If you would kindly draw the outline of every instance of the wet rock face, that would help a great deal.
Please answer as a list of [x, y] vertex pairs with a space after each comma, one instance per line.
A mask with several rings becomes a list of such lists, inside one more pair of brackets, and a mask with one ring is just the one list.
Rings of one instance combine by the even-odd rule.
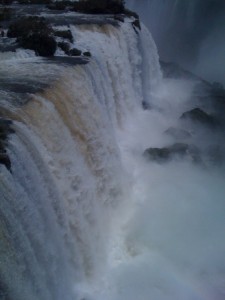
[[72, 44], [73, 40], [73, 38], [72, 34], [70, 30], [58, 30], [54, 32], [54, 35], [58, 37], [62, 37], [61, 38], [69, 40]]
[[7, 153], [6, 149], [8, 140], [8, 136], [13, 133], [14, 133], [14, 131], [11, 126], [12, 126], [12, 121], [0, 118], [0, 164], [2, 164], [6, 166], [6, 168], [10, 170], [11, 168], [11, 164], [10, 159]]
[[141, 25], [139, 19], [136, 19], [136, 20], [132, 22], [132, 24], [133, 28], [137, 28], [137, 29], [141, 30]]
[[224, 166], [225, 160], [225, 143], [224, 139], [225, 121], [225, 91], [222, 85], [218, 83], [211, 84], [198, 79], [195, 84], [191, 97], [187, 100], [191, 103], [187, 103], [191, 109], [183, 112], [175, 121], [175, 127], [169, 127], [164, 133], [171, 141], [171, 145], [160, 147], [152, 147], [145, 150], [143, 154], [144, 156], [149, 162], [164, 163], [168, 162], [173, 159], [190, 161], [196, 163], [200, 166], [205, 168], [213, 166], [216, 167]]
[[[5, 165], [8, 170], [11, 170], [11, 163], [8, 155], [5, 153], [0, 152], [0, 164], [1, 164]], [[0, 150], [1, 152], [1, 148]]]
[[170, 158], [170, 150], [168, 148], [164, 147], [165, 148], [149, 148], [145, 150], [143, 154], [146, 159], [153, 161], [160, 162], [160, 163], [168, 161]]
[[87, 57], [91, 57], [91, 52], [87, 51], [86, 51], [82, 53], [84, 54], [83, 55]]
[[64, 54], [67, 54], [68, 56], [70, 48], [70, 44], [67, 42], [58, 42], [58, 47], [66, 53]]
[[191, 120], [195, 122], [202, 123], [200, 124], [205, 125], [209, 127], [215, 127], [219, 126], [219, 122], [217, 121], [215, 117], [207, 113], [203, 110], [199, 108], [195, 108], [182, 114], [181, 119], [187, 119]]
[[76, 48], [71, 48], [73, 49], [69, 50], [69, 55], [74, 56], [80, 56], [82, 53], [82, 51]]
[[176, 143], [172, 145], [167, 147], [157, 148], [149, 148], [145, 150], [143, 154], [146, 159], [160, 163], [164, 163], [174, 158], [190, 157], [190, 159], [194, 162], [200, 162], [200, 153], [198, 149], [194, 146], [183, 143]]

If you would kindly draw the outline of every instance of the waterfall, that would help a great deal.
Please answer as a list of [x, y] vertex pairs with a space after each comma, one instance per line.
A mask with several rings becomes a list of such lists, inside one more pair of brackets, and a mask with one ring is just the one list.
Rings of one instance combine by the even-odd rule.
[[[145, 28], [137, 34], [132, 27], [130, 22], [128, 18], [122, 26], [103, 25], [90, 25], [70, 26], [77, 47], [91, 50], [92, 60], [86, 65], [69, 66], [53, 64], [39, 58], [35, 58], [32, 52], [22, 50], [3, 56], [1, 74], [19, 83], [25, 80], [32, 88], [28, 95], [7, 91], [1, 92], [1, 106], [2, 116], [13, 120], [13, 133], [8, 138], [7, 153], [11, 162], [11, 172], [4, 165], [0, 165], [1, 258], [0, 287], [2, 299], [47, 299], [78, 299], [78, 286], [85, 282], [96, 280], [105, 272], [109, 249], [109, 241], [115, 219], [119, 217], [121, 205], [128, 194], [128, 180], [122, 164], [120, 150], [118, 144], [118, 130], [124, 127], [126, 117], [141, 107], [143, 102], [151, 103], [151, 98], [161, 78], [156, 47], [150, 35]], [[32, 89], [38, 85], [43, 88], [35, 94]]]
[[[66, 16], [73, 20], [73, 13], [63, 13], [56, 29], [71, 31], [74, 43], [71, 47], [90, 52], [91, 56], [78, 58], [62, 56], [62, 51], [58, 49], [55, 58], [38, 58], [33, 51], [18, 49], [15, 53], [9, 51], [1, 55], [0, 76], [0, 283], [0, 298], [20, 300], [150, 300], [223, 300], [225, 295], [224, 231], [225, 227], [224, 178], [225, 145], [224, 138], [225, 119], [224, 106], [225, 92], [220, 84], [213, 85], [190, 73], [173, 65], [162, 64], [162, 75], [156, 46], [147, 28], [141, 23], [141, 30], [137, 29], [131, 17], [115, 21], [115, 17], [74, 15], [77, 21], [63, 27], [61, 20]], [[173, 5], [170, 16], [180, 9], [184, 12], [181, 1], [170, 1]], [[192, 16], [191, 9], [188, 14], [188, 25]]]

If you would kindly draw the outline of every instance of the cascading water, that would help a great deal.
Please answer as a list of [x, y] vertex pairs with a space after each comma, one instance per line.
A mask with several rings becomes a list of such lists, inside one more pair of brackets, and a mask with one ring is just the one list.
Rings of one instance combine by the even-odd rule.
[[142, 18], [143, 22], [147, 25], [151, 32], [158, 48], [161, 60], [172, 61], [178, 63], [187, 69], [192, 71], [198, 74], [204, 78], [211, 81], [218, 81], [224, 83], [224, 65], [220, 63], [224, 60], [224, 51], [225, 47], [223, 38], [225, 31], [224, 15], [225, 7], [225, 2], [222, 0], [217, 0], [213, 1], [209, 0], [128, 0], [127, 2], [130, 7], [139, 13]]
[[[193, 142], [200, 148], [208, 147], [211, 143], [220, 141], [221, 135], [216, 140], [213, 134], [204, 129], [197, 130], [192, 124], [183, 123], [179, 118], [182, 113], [194, 107], [190, 97], [193, 90], [199, 83], [199, 79], [185, 80], [162, 79], [157, 51], [151, 36], [145, 27], [137, 34], [130, 24], [130, 19], [125, 19], [125, 23], [119, 26], [107, 25], [88, 25], [70, 26], [77, 47], [92, 51], [92, 58], [87, 65], [70, 66], [48, 62], [34, 57], [30, 53], [13, 60], [10, 55], [2, 63], [1, 68], [9, 78], [20, 74], [20, 78], [30, 78], [30, 86], [35, 79], [41, 88], [41, 92], [29, 92], [29, 100], [8, 90], [1, 93], [2, 116], [13, 120], [12, 128], [16, 132], [9, 136], [7, 150], [11, 163], [11, 173], [4, 165], [0, 165], [0, 203], [1, 221], [0, 226], [1, 252], [0, 286], [2, 299], [46, 299], [141, 300], [224, 299], [225, 266], [223, 257], [225, 246], [223, 239], [224, 226], [224, 204], [223, 167], [214, 167], [208, 161], [195, 165], [190, 154], [181, 159], [176, 157], [165, 164], [147, 161], [142, 155], [145, 149], [151, 147], [160, 147], [173, 143], [177, 138], [164, 134], [168, 128], [182, 127], [187, 128]], [[152, 110], [142, 110], [147, 107]]]
[[[126, 116], [143, 102], [142, 68], [147, 75], [151, 72], [152, 80], [148, 77], [144, 84], [153, 89], [160, 74], [156, 52], [148, 57], [143, 65], [139, 46], [144, 47], [132, 27], [129, 22], [120, 28], [109, 25], [100, 26], [96, 25], [71, 26], [71, 30], [78, 46], [89, 47], [95, 59], [86, 66], [67, 67], [48, 64], [29, 55], [4, 56], [2, 69], [7, 77], [20, 75], [20, 81], [30, 76], [31, 80], [39, 80], [40, 84], [48, 77], [54, 82], [36, 95], [30, 94], [28, 102], [22, 97], [18, 100], [24, 104], [18, 107], [16, 93], [2, 94], [2, 108], [4, 116], [14, 119], [13, 128], [15, 133], [10, 136], [7, 150], [11, 163], [11, 173], [1, 165], [1, 192], [2, 248], [1, 269], [2, 295], [16, 299], [72, 299], [73, 289], [76, 297], [76, 285], [88, 278], [97, 278], [106, 261], [111, 222], [125, 191], [123, 192], [126, 182], [123, 178], [123, 171], [115, 133], [117, 126], [121, 126]], [[148, 44], [155, 51], [154, 44], [149, 38]]]

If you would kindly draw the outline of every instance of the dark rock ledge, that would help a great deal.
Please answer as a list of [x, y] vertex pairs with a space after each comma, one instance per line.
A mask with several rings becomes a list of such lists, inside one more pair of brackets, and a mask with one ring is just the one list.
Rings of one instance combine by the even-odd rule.
[[183, 143], [176, 143], [167, 147], [157, 148], [148, 148], [143, 152], [144, 157], [150, 161], [154, 161], [158, 163], [164, 163], [168, 162], [173, 159], [177, 159], [175, 158], [181, 159], [185, 157], [189, 157], [192, 161], [192, 162], [197, 163], [201, 161], [200, 156], [200, 152], [196, 146]]
[[198, 108], [195, 108], [182, 114], [182, 115], [180, 118], [184, 120], [184, 119], [199, 123], [203, 125], [211, 128], [215, 128], [219, 126], [220, 124], [218, 120], [212, 115], [207, 113], [203, 110], [202, 109], [197, 107]]
[[[20, 47], [33, 50], [37, 56], [53, 57], [58, 47], [62, 49], [67, 57], [78, 56], [82, 59], [84, 57], [91, 57], [90, 51], [82, 51], [73, 47], [73, 37], [70, 30], [54, 30], [52, 26], [75, 24], [104, 24], [112, 24], [116, 26], [121, 22], [124, 22], [125, 17], [131, 18], [131, 23], [136, 33], [141, 29], [139, 17], [136, 13], [125, 8], [125, 1], [111, 0], [97, 0], [75, 1], [64, 0], [60, 1], [46, 0], [0, 0], [0, 49], [3, 51], [14, 51]], [[68, 12], [76, 12], [73, 16], [64, 16]], [[45, 18], [40, 16], [42, 12], [45, 14]]]
[[7, 119], [1, 118], [0, 119], [0, 164], [1, 164], [5, 165], [8, 170], [11, 170], [11, 164], [10, 159], [7, 153], [6, 148], [8, 144], [8, 136], [13, 133], [14, 133], [14, 130], [12, 128], [12, 121]]

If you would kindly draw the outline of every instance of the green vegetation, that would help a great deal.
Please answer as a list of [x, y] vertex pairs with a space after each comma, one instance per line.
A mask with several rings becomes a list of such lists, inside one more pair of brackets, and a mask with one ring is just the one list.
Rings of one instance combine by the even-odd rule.
[[68, 0], [63, 0], [65, 1], [59, 1], [50, 3], [47, 7], [50, 9], [60, 10], [64, 10], [67, 9], [83, 13], [96, 14], [115, 14], [124, 13], [125, 7], [125, 1], [111, 0], [81, 0], [77, 2], [73, 2]]
[[84, 1], [75, 2], [74, 5], [74, 10], [76, 11], [88, 13], [99, 14], [105, 13], [106, 14], [111, 14], [124, 13], [125, 6], [125, 2], [124, 1], [108, 0], [82, 0]]
[[51, 0], [18, 0], [16, 1], [20, 4], [48, 4], [52, 2]]
[[10, 25], [7, 35], [12, 38], [17, 38], [17, 41], [21, 47], [28, 49], [34, 50], [38, 55], [43, 56], [51, 56], [55, 53], [57, 45], [55, 40], [53, 36], [53, 31], [51, 27], [47, 24], [44, 18], [33, 16], [35, 17], [26, 17], [16, 21]]
[[3, 5], [8, 5], [12, 4], [13, 0], [0, 0], [0, 4]]
[[12, 15], [12, 9], [5, 7], [1, 8], [0, 9], [0, 22], [9, 21], [12, 17], [13, 13]]

